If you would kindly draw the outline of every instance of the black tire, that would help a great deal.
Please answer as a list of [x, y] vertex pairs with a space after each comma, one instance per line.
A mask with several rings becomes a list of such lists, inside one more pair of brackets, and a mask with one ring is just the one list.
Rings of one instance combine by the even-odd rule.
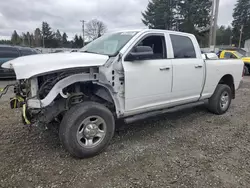
[[[75, 157], [80, 158], [86, 158], [94, 156], [98, 154], [104, 150], [108, 145], [113, 136], [115, 128], [115, 124], [114, 117], [111, 111], [103, 105], [95, 102], [83, 102], [83, 103], [73, 106], [70, 110], [66, 112], [61, 123], [59, 132], [59, 136], [61, 141], [63, 145], [70, 154]], [[82, 134], [84, 135], [87, 125], [82, 125], [85, 120], [89, 118], [89, 119], [94, 116], [100, 117], [100, 119], [104, 120], [105, 124], [105, 134], [99, 144], [94, 147], [84, 147], [84, 142], [81, 143], [79, 139], [77, 134], [81, 132], [79, 130], [82, 126]], [[82, 138], [85, 139], [87, 138]]]
[[244, 75], [249, 75], [249, 70], [247, 66], [244, 66]]
[[[208, 107], [209, 111], [218, 115], [225, 114], [230, 106], [232, 98], [232, 92], [231, 88], [227, 85], [221, 84], [219, 84], [216, 89], [214, 93], [210, 99], [209, 99], [208, 103]], [[227, 102], [226, 106], [221, 106], [224, 105], [220, 103], [222, 103], [222, 94], [223, 96], [226, 92], [228, 96], [228, 104]]]

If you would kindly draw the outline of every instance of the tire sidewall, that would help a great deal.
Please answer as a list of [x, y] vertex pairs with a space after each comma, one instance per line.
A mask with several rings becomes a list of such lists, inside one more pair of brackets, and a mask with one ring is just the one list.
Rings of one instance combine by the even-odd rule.
[[[115, 127], [114, 118], [112, 114], [107, 108], [102, 105], [98, 103], [83, 103], [81, 104], [71, 108], [65, 115], [62, 122], [61, 127], [60, 125], [61, 140], [63, 144], [70, 153], [74, 156], [80, 158], [84, 158], [91, 157], [98, 154], [99, 153], [104, 149], [106, 148], [113, 136]], [[106, 128], [106, 132], [105, 136], [101, 142], [101, 143], [96, 146], [92, 148], [87, 148], [83, 147], [78, 143], [77, 138], [77, 132], [80, 125], [85, 118], [89, 117], [90, 116], [100, 116], [105, 122], [107, 127]]]
[[[219, 113], [222, 114], [224, 114], [229, 108], [231, 104], [232, 98], [232, 92], [229, 86], [225, 85], [221, 85], [224, 86], [219, 89], [219, 93], [218, 97], [219, 96], [217, 104], [217, 108]], [[226, 109], [222, 109], [221, 104], [221, 100], [222, 94], [226, 91], [228, 94], [229, 98], [228, 105]]]
[[249, 70], [247, 66], [245, 64], [244, 69], [244, 73], [245, 77], [247, 75], [249, 75]]

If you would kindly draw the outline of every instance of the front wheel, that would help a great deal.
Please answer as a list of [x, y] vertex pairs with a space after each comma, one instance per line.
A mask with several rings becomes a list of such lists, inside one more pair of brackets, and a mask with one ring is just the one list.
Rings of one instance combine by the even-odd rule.
[[95, 102], [85, 102], [72, 107], [64, 116], [60, 126], [59, 135], [61, 141], [63, 145], [69, 152], [73, 156], [79, 158], [85, 158], [94, 156], [98, 154], [106, 148], [113, 136], [115, 128], [115, 123], [113, 115], [110, 110], [103, 105]]
[[208, 105], [208, 109], [212, 112], [219, 115], [226, 113], [228, 109], [230, 106], [232, 98], [232, 92], [231, 88], [227, 85], [221, 84], [219, 84], [216, 89], [214, 93], [210, 99], [209, 100]]

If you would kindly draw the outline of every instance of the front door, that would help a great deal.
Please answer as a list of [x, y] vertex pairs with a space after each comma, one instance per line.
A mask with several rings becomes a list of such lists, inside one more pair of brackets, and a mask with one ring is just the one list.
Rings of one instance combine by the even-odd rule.
[[170, 99], [172, 83], [172, 61], [167, 59], [166, 48], [166, 43], [164, 34], [150, 34], [142, 37], [131, 50], [132, 51], [137, 46], [150, 46], [153, 50], [153, 55], [145, 59], [140, 59], [132, 61], [126, 61], [126, 57], [123, 64], [125, 75], [125, 113], [137, 113], [141, 112], [155, 109], [160, 108], [166, 105]]

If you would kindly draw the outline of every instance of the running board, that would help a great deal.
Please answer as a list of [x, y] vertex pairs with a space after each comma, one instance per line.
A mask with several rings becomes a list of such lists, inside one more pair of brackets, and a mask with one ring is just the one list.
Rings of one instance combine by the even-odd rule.
[[156, 116], [167, 113], [174, 112], [185, 109], [192, 108], [198, 106], [203, 105], [205, 104], [205, 100], [204, 100], [193, 103], [190, 103], [182, 105], [180, 105], [173, 107], [165, 109], [154, 111], [141, 114], [129, 117], [128, 117], [124, 119], [125, 123], [130, 124], [128, 123], [133, 123], [133, 122], [145, 119]]

